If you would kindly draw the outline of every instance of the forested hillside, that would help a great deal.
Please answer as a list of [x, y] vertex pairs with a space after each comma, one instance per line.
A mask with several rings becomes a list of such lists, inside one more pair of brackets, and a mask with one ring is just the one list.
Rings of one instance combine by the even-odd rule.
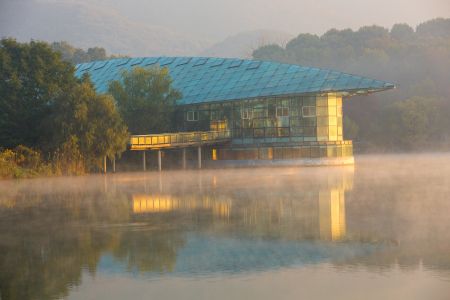
[[406, 24], [396, 24], [390, 29], [377, 26], [361, 27], [358, 31], [332, 29], [321, 36], [306, 34], [301, 34], [287, 43], [285, 48], [275, 45], [269, 45], [258, 48], [253, 54], [254, 59], [271, 60], [333, 69], [367, 76], [392, 82], [398, 86], [396, 90], [363, 97], [355, 97], [345, 102], [345, 126], [347, 138], [353, 138], [362, 150], [448, 150], [450, 142], [450, 19], [434, 19], [421, 24], [414, 29]]

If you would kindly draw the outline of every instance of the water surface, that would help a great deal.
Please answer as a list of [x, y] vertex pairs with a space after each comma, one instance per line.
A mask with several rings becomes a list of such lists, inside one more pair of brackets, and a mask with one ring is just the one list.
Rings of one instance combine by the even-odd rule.
[[450, 154], [424, 154], [420, 155], [369, 156], [357, 157], [355, 167], [284, 168], [254, 169], [152, 172], [0, 182], [0, 299], [331, 299], [450, 299]]

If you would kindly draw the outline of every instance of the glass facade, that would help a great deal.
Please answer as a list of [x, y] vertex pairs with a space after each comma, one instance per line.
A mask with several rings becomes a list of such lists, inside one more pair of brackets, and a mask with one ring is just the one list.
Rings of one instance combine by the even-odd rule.
[[[259, 160], [351, 157], [353, 154], [351, 141], [343, 141], [342, 116], [342, 97], [334, 93], [303, 96], [266, 98], [207, 104], [191, 105], [180, 107], [177, 117], [180, 131], [221, 131], [230, 130], [232, 141], [231, 145], [214, 149], [214, 160]], [[193, 114], [199, 118], [192, 118]]]
[[334, 142], [343, 140], [342, 131], [342, 98], [332, 93], [328, 94], [307, 96], [267, 98], [228, 102], [185, 106], [180, 109], [177, 116], [180, 131], [189, 131], [230, 130], [233, 138], [233, 144], [244, 144], [288, 142]]
[[227, 58], [199, 57], [160, 57], [121, 58], [78, 64], [74, 75], [80, 78], [88, 72], [98, 93], [107, 93], [109, 84], [113, 80], [122, 80], [122, 71], [130, 71], [136, 67], [148, 68], [161, 67], [166, 69], [172, 79], [173, 87], [181, 93], [181, 98], [177, 100], [177, 132], [226, 131], [231, 137], [231, 143], [218, 145], [214, 153], [209, 153], [215, 160], [228, 159], [269, 159], [335, 157], [352, 156], [352, 144], [348, 141], [343, 141], [342, 120], [342, 96], [347, 97], [382, 91], [394, 88], [394, 84], [387, 82], [331, 70], [274, 62]]

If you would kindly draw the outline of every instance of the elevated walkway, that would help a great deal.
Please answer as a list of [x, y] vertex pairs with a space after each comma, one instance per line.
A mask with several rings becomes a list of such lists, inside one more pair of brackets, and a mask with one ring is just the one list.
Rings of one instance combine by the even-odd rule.
[[131, 136], [129, 145], [131, 150], [149, 150], [172, 149], [176, 148], [199, 147], [209, 145], [219, 144], [229, 142], [231, 139], [230, 131], [201, 131], [197, 132], [189, 132], [167, 133], [160, 134], [138, 135], [133, 135]]

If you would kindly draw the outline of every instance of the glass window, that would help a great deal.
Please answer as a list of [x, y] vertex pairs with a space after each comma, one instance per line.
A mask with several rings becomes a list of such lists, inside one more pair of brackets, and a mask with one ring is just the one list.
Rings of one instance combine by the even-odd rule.
[[316, 101], [317, 106], [326, 106], [328, 105], [327, 100], [328, 100], [326, 96], [320, 96], [316, 98], [317, 103]]
[[303, 106], [302, 109], [302, 113], [303, 117], [315, 117], [316, 115], [316, 107], [314, 106]]
[[187, 121], [198, 121], [199, 117], [199, 112], [197, 111], [188, 111], [187, 114]]
[[279, 117], [285, 117], [289, 116], [289, 108], [287, 107], [277, 107], [276, 110], [276, 116]]
[[316, 111], [316, 115], [319, 116], [327, 116], [328, 114], [328, 107], [317, 107]]
[[251, 119], [252, 115], [252, 109], [250, 108], [243, 108], [241, 112], [241, 118], [244, 119]]

